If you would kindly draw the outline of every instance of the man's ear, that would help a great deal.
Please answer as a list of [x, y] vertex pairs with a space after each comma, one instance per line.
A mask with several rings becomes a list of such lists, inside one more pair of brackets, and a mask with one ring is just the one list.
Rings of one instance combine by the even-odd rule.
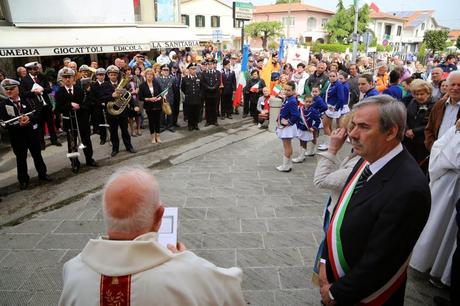
[[387, 141], [391, 141], [395, 139], [396, 137], [397, 139], [398, 129], [398, 128], [395, 124], [395, 126], [391, 127], [387, 133], [386, 141], [387, 139]]
[[154, 214], [153, 219], [154, 217], [153, 224], [153, 230], [154, 232], [158, 232], [160, 228], [163, 215], [165, 210], [162, 204], [160, 203], [159, 207], [157, 209]]

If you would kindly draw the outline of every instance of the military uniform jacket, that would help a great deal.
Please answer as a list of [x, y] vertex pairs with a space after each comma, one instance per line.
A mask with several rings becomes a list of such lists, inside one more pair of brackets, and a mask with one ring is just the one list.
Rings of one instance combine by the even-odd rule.
[[155, 82], [156, 82], [160, 85], [161, 91], [163, 91], [168, 88], [168, 92], [166, 96], [166, 101], [170, 103], [172, 105], [174, 102], [174, 95], [176, 83], [176, 78], [170, 75], [171, 76], [165, 77], [162, 76], [155, 78]]
[[[20, 126], [19, 123], [13, 124], [9, 124], [5, 127], [9, 133], [11, 144], [13, 147], [26, 141], [26, 135], [38, 137], [37, 112], [35, 113], [28, 115], [30, 122], [25, 126]], [[18, 116], [32, 111], [33, 109], [30, 102], [28, 98], [21, 97], [19, 106], [18, 106], [8, 98], [1, 100], [0, 105], [0, 120], [6, 121], [13, 118]], [[7, 108], [14, 111], [14, 116], [8, 114]]]
[[182, 83], [181, 88], [185, 95], [185, 98], [184, 103], [188, 105], [200, 105], [201, 103], [201, 93], [200, 78], [197, 77], [199, 76], [186, 76], [182, 79]]
[[207, 71], [202, 73], [201, 79], [200, 81], [202, 92], [205, 96], [211, 97], [215, 97], [218, 96], [220, 83], [221, 79], [221, 76], [219, 71], [214, 70], [208, 71], [210, 70]]
[[[35, 83], [31, 76], [28, 73], [21, 81], [20, 92], [21, 90], [21, 96], [31, 99], [31, 105], [34, 109], [41, 110], [43, 107], [43, 102], [39, 99], [35, 93], [31, 92], [32, 87]], [[52, 105], [49, 96], [48, 96], [52, 91], [49, 83], [46, 77], [42, 74], [37, 74], [37, 84], [44, 88], [44, 90], [42, 93], [42, 97], [49, 108]]]
[[[86, 98], [83, 89], [77, 86], [73, 86], [73, 92], [72, 96], [67, 90], [66, 87], [62, 87], [57, 91], [55, 96], [56, 102], [56, 108], [59, 113], [66, 117], [73, 117], [73, 112], [71, 104], [72, 102], [76, 103], [80, 105], [80, 109], [76, 110], [76, 113], [80, 127], [88, 125], [89, 115], [89, 103]], [[70, 128], [70, 124], [69, 120], [63, 120], [65, 130], [66, 129]]]

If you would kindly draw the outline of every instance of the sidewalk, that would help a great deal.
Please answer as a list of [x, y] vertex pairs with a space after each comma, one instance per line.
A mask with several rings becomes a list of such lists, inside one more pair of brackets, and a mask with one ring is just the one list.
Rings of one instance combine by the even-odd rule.
[[[248, 305], [319, 305], [319, 290], [310, 283], [311, 271], [318, 244], [322, 238], [321, 225], [323, 204], [326, 194], [313, 187], [312, 178], [316, 162], [314, 158], [309, 158], [302, 164], [297, 164], [291, 173], [279, 173], [274, 168], [281, 160], [282, 148], [281, 143], [274, 134], [259, 130], [253, 124], [241, 128], [210, 135], [198, 144], [193, 142], [176, 148], [169, 158], [161, 159], [162, 150], [137, 156], [120, 164], [138, 163], [150, 165], [160, 184], [162, 202], [169, 206], [179, 207], [179, 240], [199, 255], [222, 267], [240, 266], [244, 272], [243, 289]], [[24, 223], [0, 229], [0, 305], [56, 305], [62, 288], [62, 264], [80, 252], [89, 238], [95, 238], [104, 231], [101, 210], [101, 192], [89, 190], [83, 198], [71, 201], [61, 208], [48, 212], [38, 214]], [[428, 286], [423, 276], [410, 272], [406, 294], [406, 305], [432, 305], [432, 296], [446, 293]], [[94, 182], [92, 186], [97, 186], [107, 178], [106, 174], [96, 177], [96, 170], [79, 175], [83, 184]], [[298, 151], [298, 144], [294, 140], [294, 150]]]

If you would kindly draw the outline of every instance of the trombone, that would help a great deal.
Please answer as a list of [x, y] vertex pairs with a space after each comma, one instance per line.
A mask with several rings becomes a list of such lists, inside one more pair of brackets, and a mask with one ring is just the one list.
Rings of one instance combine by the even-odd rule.
[[34, 113], [35, 111], [36, 110], [32, 110], [31, 112], [26, 113], [5, 121], [1, 120], [0, 121], [0, 126], [2, 126], [4, 128], [9, 125], [14, 125], [19, 124], [19, 119], [24, 116], [28, 116]]
[[[73, 108], [72, 112], [69, 117], [64, 117], [63, 115], [63, 119], [70, 120], [70, 130], [72, 134], [70, 135], [69, 140], [71, 143], [70, 147], [72, 151], [72, 152], [67, 153], [66, 157], [71, 158], [77, 158], [81, 155], [78, 151], [78, 149], [82, 150], [86, 148], [86, 146], [82, 143], [76, 111]], [[74, 142], [74, 132], [76, 128], [77, 134], [77, 139], [79, 144], [77, 148]], [[72, 118], [73, 119], [75, 119], [76, 127], [74, 126]], [[73, 112], [73, 117], [72, 115]]]

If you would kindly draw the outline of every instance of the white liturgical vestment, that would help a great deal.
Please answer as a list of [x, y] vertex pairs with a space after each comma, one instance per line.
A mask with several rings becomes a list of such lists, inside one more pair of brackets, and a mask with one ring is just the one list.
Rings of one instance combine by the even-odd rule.
[[431, 269], [430, 273], [432, 277], [439, 278], [446, 285], [450, 285], [450, 276], [452, 260], [452, 256], [456, 246], [456, 240], [457, 226], [455, 218], [456, 214], [455, 206], [460, 196], [460, 133], [456, 132], [455, 126], [452, 126], [443, 136], [434, 143], [431, 151], [429, 164], [430, 182], [430, 186], [432, 198], [432, 205], [428, 221], [414, 248], [410, 265], [418, 271], [425, 272]]
[[156, 233], [151, 232], [128, 241], [97, 239], [90, 240], [80, 254], [66, 263], [63, 269], [64, 287], [59, 303], [60, 306], [76, 305], [87, 306], [113, 305], [122, 306], [127, 305], [136, 306], [160, 305], [183, 306], [194, 305], [198, 306], [213, 305], [245, 305], [241, 289], [242, 273], [241, 269], [237, 268], [224, 269], [220, 268], [188, 251], [173, 253], [158, 243]]

